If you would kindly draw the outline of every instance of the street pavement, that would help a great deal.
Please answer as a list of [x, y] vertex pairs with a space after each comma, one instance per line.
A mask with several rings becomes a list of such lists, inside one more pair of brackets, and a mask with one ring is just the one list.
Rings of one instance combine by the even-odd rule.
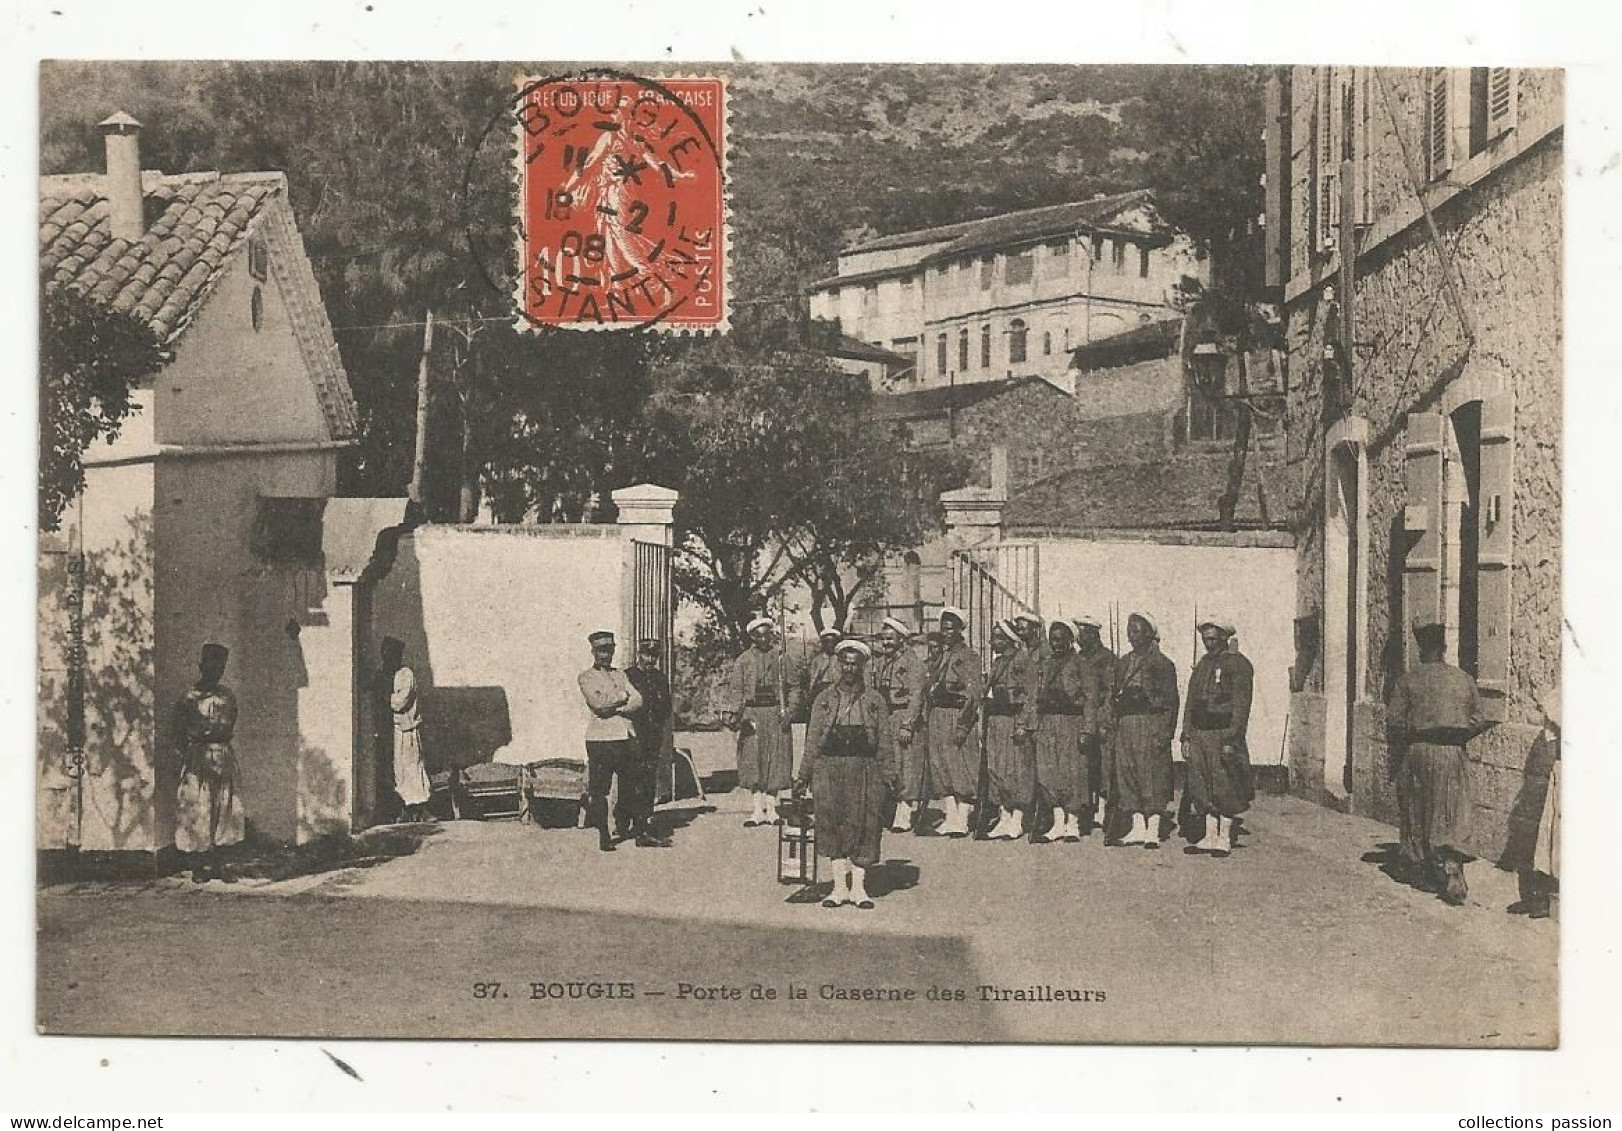
[[1472, 904], [1457, 908], [1388, 877], [1376, 863], [1395, 835], [1389, 827], [1289, 798], [1259, 798], [1240, 848], [1228, 859], [1184, 855], [1177, 839], [1158, 849], [969, 841], [887, 834], [872, 883], [877, 909], [825, 909], [776, 879], [776, 830], [741, 828], [747, 797], [732, 793], [666, 807], [673, 847], [597, 852], [592, 831], [477, 820], [372, 832], [415, 850], [290, 879], [196, 884], [178, 876], [143, 882], [83, 881], [44, 888], [39, 895], [39, 1022], [47, 1032], [318, 1036], [599, 1037], [1512, 1046], [1553, 1045], [1557, 1027], [1556, 923], [1506, 915], [1514, 878], [1474, 866]]

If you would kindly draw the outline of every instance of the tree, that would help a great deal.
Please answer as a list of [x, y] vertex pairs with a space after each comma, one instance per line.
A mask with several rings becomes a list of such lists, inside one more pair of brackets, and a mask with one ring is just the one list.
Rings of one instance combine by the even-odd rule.
[[865, 379], [825, 367], [812, 357], [777, 354], [755, 359], [725, 343], [706, 356], [663, 370], [645, 415], [659, 450], [649, 461], [656, 474], [682, 492], [675, 516], [679, 547], [678, 584], [684, 596], [706, 612], [716, 635], [735, 649], [746, 645], [746, 625], [798, 582], [812, 589], [812, 617], [820, 629], [826, 610], [843, 622], [861, 585], [876, 573], [885, 552], [915, 546], [939, 527], [938, 494], [958, 470], [949, 460], [905, 450], [872, 415], [872, 394]]
[[56, 531], [65, 506], [84, 490], [83, 455], [93, 442], [114, 439], [132, 409], [131, 390], [164, 363], [161, 348], [146, 325], [132, 316], [112, 313], [66, 288], [49, 289], [44, 278], [40, 280], [41, 311], [40, 336], [39, 522], [42, 531]]

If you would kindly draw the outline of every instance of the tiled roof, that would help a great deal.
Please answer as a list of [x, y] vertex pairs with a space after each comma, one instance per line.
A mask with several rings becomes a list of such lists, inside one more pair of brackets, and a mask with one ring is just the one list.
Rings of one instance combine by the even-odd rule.
[[854, 286], [890, 278], [920, 275], [920, 269], [917, 264], [904, 264], [841, 275], [837, 274], [817, 280], [807, 286], [807, 292], [840, 288], [844, 286]]
[[959, 410], [1025, 387], [1034, 383], [1042, 385], [1059, 397], [1067, 397], [1066, 393], [1038, 375], [959, 383], [902, 393], [880, 395], [874, 398], [874, 413], [882, 419], [891, 420], [916, 419], [952, 409]]
[[1085, 343], [1071, 349], [1073, 367], [1086, 370], [1114, 367], [1155, 358], [1167, 358], [1176, 353], [1181, 333], [1182, 319], [1172, 318], [1148, 323], [1101, 340]]
[[171, 346], [193, 320], [232, 253], [245, 236], [249, 224], [271, 199], [284, 192], [285, 180], [281, 173], [159, 175], [142, 173], [146, 223], [142, 238], [134, 244], [112, 236], [103, 176], [72, 175], [41, 178], [39, 226], [41, 276], [47, 290], [64, 287], [116, 312], [132, 315], [150, 328], [160, 345]]
[[1130, 205], [1152, 199], [1152, 192], [1146, 188], [1080, 201], [1021, 210], [975, 220], [898, 233], [868, 241], [845, 249], [845, 254], [892, 250], [925, 244], [946, 242], [948, 246], [930, 256], [944, 258], [982, 247], [1071, 231], [1078, 227], [1107, 226], [1107, 220]]
[[827, 352], [833, 356], [861, 361], [869, 361], [892, 365], [911, 365], [910, 359], [888, 349], [845, 334], [840, 334]]
[[[1081, 530], [1212, 530], [1218, 528], [1218, 500], [1225, 488], [1230, 452], [1226, 450], [1187, 451], [1160, 461], [1073, 469], [1028, 485], [1011, 498], [1004, 516], [1007, 526], [1026, 529]], [[1271, 449], [1252, 449], [1246, 460], [1244, 480], [1236, 510], [1237, 525], [1243, 529], [1284, 529], [1286, 504], [1281, 456]], [[1262, 484], [1269, 512], [1264, 523], [1257, 491], [1258, 481]]]
[[144, 234], [134, 243], [113, 236], [104, 179], [99, 173], [50, 176], [40, 178], [39, 234], [41, 280], [47, 291], [63, 288], [117, 313], [128, 314], [148, 327], [161, 348], [172, 349], [198, 315], [233, 256], [252, 229], [266, 236], [271, 246], [270, 268], [281, 285], [298, 345], [325, 415], [331, 440], [346, 441], [358, 435], [358, 414], [317, 285], [287, 202], [286, 177], [280, 172], [163, 174], [142, 172]]

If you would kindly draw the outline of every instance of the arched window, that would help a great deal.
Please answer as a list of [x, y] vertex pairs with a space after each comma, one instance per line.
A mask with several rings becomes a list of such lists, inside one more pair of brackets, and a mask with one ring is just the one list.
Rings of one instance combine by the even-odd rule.
[[958, 337], [958, 372], [965, 372], [969, 367], [970, 345], [970, 333], [966, 326], [960, 329]]
[[982, 325], [980, 340], [980, 363], [982, 368], [988, 368], [991, 363], [992, 334], [990, 324]]
[[1042, 338], [1042, 351], [1044, 356], [1049, 356], [1052, 352], [1052, 335], [1050, 331], [1044, 331]]
[[1011, 321], [1009, 329], [1009, 357], [1010, 363], [1022, 363], [1026, 361], [1027, 353], [1027, 328], [1024, 320], [1015, 318]]

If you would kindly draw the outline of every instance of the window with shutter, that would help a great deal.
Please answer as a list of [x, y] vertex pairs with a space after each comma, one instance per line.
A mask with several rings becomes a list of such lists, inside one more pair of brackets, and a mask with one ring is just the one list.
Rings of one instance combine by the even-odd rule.
[[1425, 69], [1422, 132], [1422, 146], [1425, 162], [1426, 180], [1436, 180], [1445, 175], [1451, 164], [1451, 110], [1449, 94], [1450, 76], [1447, 68], [1434, 67]]
[[1338, 176], [1343, 145], [1341, 124], [1344, 112], [1343, 93], [1347, 86], [1339, 68], [1328, 66], [1321, 69], [1317, 102], [1315, 149], [1315, 243], [1320, 252], [1326, 253], [1334, 249], [1339, 225], [1341, 194]]
[[1513, 402], [1510, 394], [1484, 398], [1481, 404], [1479, 502], [1478, 511], [1477, 636], [1477, 671], [1484, 709], [1490, 717], [1502, 719], [1510, 686], [1510, 637], [1513, 614], [1511, 587], [1513, 544], [1512, 516], [1514, 495], [1513, 445]]
[[1488, 67], [1487, 92], [1487, 134], [1489, 138], [1498, 136], [1514, 126], [1517, 108], [1517, 85], [1515, 68], [1507, 67]]
[[1400, 633], [1408, 656], [1413, 657], [1411, 627], [1417, 617], [1443, 621], [1442, 591], [1443, 521], [1443, 460], [1446, 418], [1438, 413], [1409, 413], [1406, 418], [1404, 457], [1405, 506], [1402, 523], [1409, 542], [1403, 565], [1403, 610], [1393, 628]]
[[1016, 364], [1025, 362], [1027, 358], [1027, 327], [1025, 321], [1016, 318], [1010, 323], [1009, 336], [1009, 361]]

